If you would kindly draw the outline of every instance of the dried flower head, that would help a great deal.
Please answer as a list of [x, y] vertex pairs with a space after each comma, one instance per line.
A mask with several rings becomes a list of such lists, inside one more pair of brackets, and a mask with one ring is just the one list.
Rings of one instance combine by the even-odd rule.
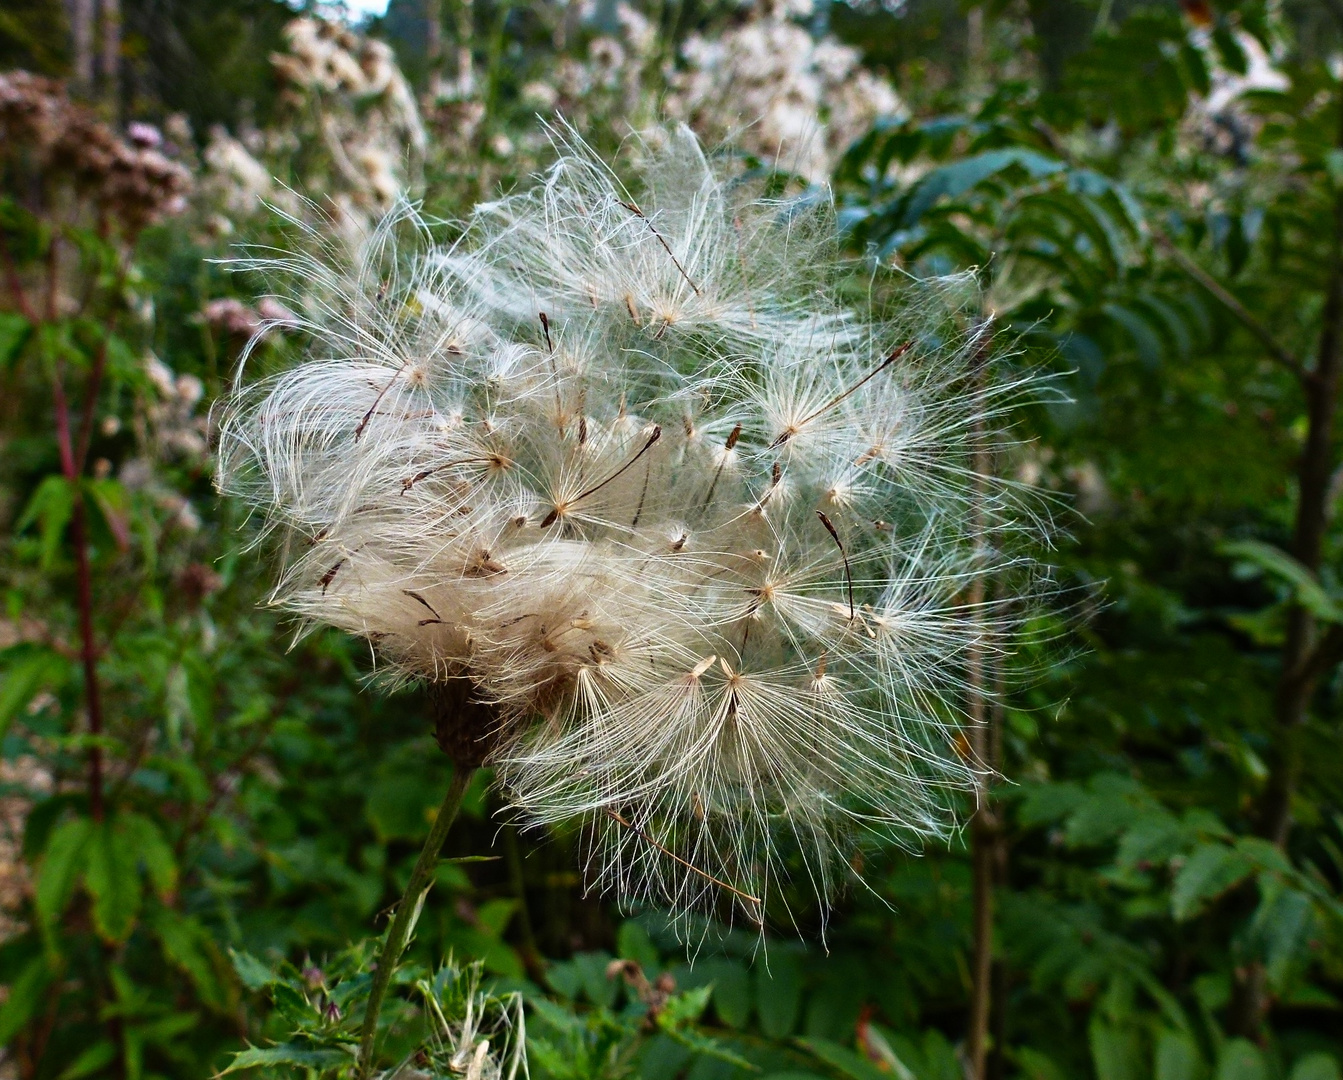
[[[150, 224], [184, 210], [192, 179], [187, 168], [160, 152], [161, 134], [149, 124], [132, 124], [131, 141], [122, 140], [87, 107], [71, 102], [61, 83], [22, 71], [0, 72], [0, 174], [8, 173], [14, 190], [39, 189], [47, 203], [58, 203], [62, 190], [69, 189], [88, 203], [99, 220], [131, 237]], [[40, 177], [40, 184], [20, 182], [21, 174]]]
[[313, 350], [307, 362], [241, 391], [222, 421], [221, 485], [253, 501], [287, 541], [276, 601], [306, 619], [365, 636], [394, 671], [431, 680], [467, 680], [498, 718], [485, 746], [513, 805], [533, 822], [585, 821], [599, 876], [625, 893], [650, 895], [680, 913], [724, 899], [759, 923], [767, 891], [797, 861], [822, 898], [862, 832], [913, 840], [949, 827], [948, 790], [971, 786], [975, 766], [955, 751], [964, 656], [992, 629], [994, 610], [964, 608], [966, 585], [992, 566], [995, 535], [1020, 524], [1009, 489], [985, 487], [969, 465], [1018, 387], [992, 382], [982, 361], [987, 331], [975, 320], [878, 320], [837, 300], [830, 207], [770, 202], [717, 175], [683, 127], [637, 144], [643, 183], [631, 191], [568, 130], [555, 135], [560, 158], [532, 190], [480, 207], [455, 243], [398, 248], [398, 236], [419, 224], [408, 209], [382, 222], [354, 266], [303, 255], [248, 264], [299, 273]]
[[329, 155], [333, 173], [352, 209], [385, 211], [406, 188], [407, 167], [423, 159], [427, 137], [414, 95], [387, 43], [364, 37], [339, 24], [304, 16], [288, 23], [284, 30], [288, 51], [271, 55], [271, 63], [294, 103], [316, 112], [320, 138]]
[[666, 107], [669, 113], [685, 121], [710, 140], [732, 137], [746, 150], [771, 163], [814, 182], [824, 182], [847, 147], [870, 128], [875, 119], [900, 115], [905, 109], [889, 83], [862, 67], [860, 53], [830, 37], [818, 40], [791, 17], [810, 15], [810, 3], [760, 3], [747, 20], [716, 37], [692, 34], [681, 49], [685, 67], [674, 75]]

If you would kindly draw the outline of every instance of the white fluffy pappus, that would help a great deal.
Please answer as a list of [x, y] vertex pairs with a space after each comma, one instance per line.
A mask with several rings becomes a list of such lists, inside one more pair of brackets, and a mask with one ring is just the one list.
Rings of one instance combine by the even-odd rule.
[[385, 666], [410, 678], [469, 681], [497, 718], [488, 753], [513, 808], [534, 824], [584, 823], [595, 876], [627, 897], [647, 897], [679, 914], [710, 908], [762, 924], [767, 899], [791, 875], [828, 899], [864, 835], [913, 844], [954, 827], [953, 792], [973, 788], [979, 765], [959, 750], [968, 654], [1003, 649], [1008, 593], [970, 605], [971, 582], [1014, 564], [1001, 537], [1044, 528], [1016, 490], [975, 473], [975, 454], [1000, 444], [1006, 415], [1031, 384], [995, 374], [983, 320], [954, 306], [971, 281], [917, 286], [930, 312], [885, 321], [839, 302], [832, 209], [767, 200], [716, 172], [686, 128], [648, 135], [632, 149], [642, 181], [628, 189], [568, 128], [554, 133], [558, 160], [531, 190], [479, 207], [452, 243], [436, 243], [410, 207], [388, 216], [352, 260], [309, 228], [314, 254], [267, 254], [246, 265], [292, 276], [313, 346], [306, 362], [238, 390], [221, 421], [221, 489], [248, 498], [285, 541], [275, 601], [311, 624], [332, 625], [369, 639]]

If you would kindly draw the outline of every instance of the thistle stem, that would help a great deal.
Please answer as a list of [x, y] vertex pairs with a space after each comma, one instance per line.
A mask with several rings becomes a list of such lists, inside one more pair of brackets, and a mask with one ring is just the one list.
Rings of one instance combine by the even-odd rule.
[[454, 767], [452, 780], [399, 903], [378, 960], [364, 1016], [359, 1053], [358, 1080], [367, 1080], [371, 1072], [378, 1021], [384, 999], [392, 977], [407, 943], [425, 896], [429, 888], [440, 850], [457, 815], [475, 769]]

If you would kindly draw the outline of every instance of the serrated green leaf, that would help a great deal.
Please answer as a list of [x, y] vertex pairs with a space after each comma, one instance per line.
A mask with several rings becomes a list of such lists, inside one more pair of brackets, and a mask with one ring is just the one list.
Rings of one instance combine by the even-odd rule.
[[889, 1080], [889, 1076], [855, 1051], [826, 1039], [809, 1037], [796, 1040], [798, 1044], [810, 1052], [818, 1059], [852, 1080]]
[[285, 982], [278, 981], [272, 983], [268, 988], [271, 999], [277, 1011], [290, 1022], [300, 1025], [320, 1018], [318, 1010], [302, 992]]
[[142, 890], [137, 857], [126, 836], [109, 821], [94, 827], [89, 839], [85, 881], [93, 901], [92, 910], [94, 925], [100, 936], [110, 943], [120, 943], [129, 937], [138, 916], [142, 899]]
[[269, 967], [249, 953], [235, 949], [229, 949], [229, 957], [234, 970], [242, 983], [248, 990], [257, 991], [275, 981], [276, 977]]
[[22, 643], [0, 652], [0, 661], [4, 667], [4, 673], [0, 680], [0, 739], [4, 736], [16, 716], [42, 691], [54, 691], [64, 684], [70, 673], [70, 663], [50, 648], [34, 643]]
[[289, 1065], [312, 1069], [338, 1068], [351, 1062], [351, 1053], [337, 1049], [314, 1049], [292, 1044], [282, 1044], [268, 1048], [251, 1047], [236, 1054], [230, 1063], [219, 1075], [223, 1075], [244, 1069], [265, 1066]]
[[199, 923], [168, 908], [163, 908], [154, 913], [153, 927], [162, 947], [165, 959], [187, 975], [200, 997], [206, 1004], [219, 1011], [227, 1010], [232, 1005], [231, 996], [221, 979], [210, 952], [216, 948], [212, 938]]
[[58, 1080], [78, 1080], [101, 1070], [115, 1059], [117, 1052], [117, 1046], [109, 1040], [104, 1039], [93, 1044], [80, 1053], [72, 1063], [58, 1075]]
[[38, 868], [34, 891], [34, 908], [40, 923], [48, 932], [53, 928], [69, 903], [79, 876], [84, 871], [88, 848], [93, 831], [93, 823], [87, 818], [77, 817], [65, 820], [53, 830]]
[[13, 1037], [27, 1025], [29, 1021], [45, 1003], [44, 992], [54, 977], [51, 966], [43, 955], [32, 959], [8, 985], [7, 996], [0, 1008], [0, 1046], [8, 1045]]
[[713, 990], [712, 985], [707, 985], [672, 995], [658, 1015], [659, 1026], [666, 1030], [681, 1025], [698, 1021], [706, 1010]]
[[0, 311], [0, 370], [6, 368], [20, 352], [30, 336], [31, 325], [26, 318], [16, 312]]
[[117, 819], [117, 831], [144, 865], [154, 890], [161, 899], [168, 900], [177, 889], [178, 870], [173, 850], [167, 842], [157, 824], [147, 817], [136, 813], [125, 813]]
[[62, 539], [73, 515], [74, 507], [74, 489], [64, 476], [53, 474], [44, 478], [33, 493], [14, 527], [15, 533], [22, 533], [34, 524], [38, 524], [40, 541], [40, 566], [45, 572], [52, 568]]
[[680, 1027], [666, 1030], [667, 1035], [697, 1054], [723, 1062], [749, 1072], [760, 1072], [760, 1067], [729, 1048], [720, 1041], [692, 1027]]
[[85, 479], [83, 485], [91, 503], [97, 512], [97, 516], [105, 525], [119, 549], [125, 552], [130, 546], [129, 496], [121, 483], [111, 478]]
[[1264, 946], [1265, 964], [1270, 986], [1277, 990], [1283, 989], [1300, 961], [1308, 954], [1309, 942], [1314, 925], [1313, 910], [1310, 898], [1298, 890], [1279, 886], [1267, 889], [1261, 878], [1261, 889], [1266, 893], [1252, 921], [1252, 929]]
[[1177, 873], [1171, 889], [1171, 909], [1175, 920], [1183, 921], [1193, 916], [1205, 902], [1221, 894], [1241, 881], [1254, 870], [1253, 863], [1235, 848], [1215, 843], [1201, 846], [1194, 851]]
[[1086, 793], [1079, 785], [1069, 782], [1048, 784], [1034, 784], [1025, 788], [1025, 794], [1018, 815], [1023, 826], [1030, 827], [1057, 822], [1074, 812], [1087, 797]]
[[901, 200], [898, 221], [898, 228], [910, 228], [943, 197], [955, 198], [1014, 165], [1021, 168], [1033, 179], [1061, 172], [1065, 167], [1061, 162], [1029, 149], [1013, 147], [984, 152], [932, 170], [921, 177]]

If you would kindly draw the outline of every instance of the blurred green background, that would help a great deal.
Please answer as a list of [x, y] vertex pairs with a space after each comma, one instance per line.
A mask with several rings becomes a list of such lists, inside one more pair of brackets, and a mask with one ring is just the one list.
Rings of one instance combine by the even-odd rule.
[[[620, 912], [585, 888], [579, 836], [521, 834], [491, 818], [498, 798], [479, 782], [446, 853], [492, 860], [444, 862], [417, 933], [414, 963], [480, 960], [492, 986], [524, 993], [533, 1076], [719, 1080], [1027, 1078], [1321, 1080], [1343, 1076], [1343, 541], [1337, 408], [1343, 355], [1343, 3], [1338, 0], [870, 0], [731, 4], [702, 0], [511, 4], [490, 0], [400, 0], [372, 15], [261, 0], [7, 0], [0, 12], [0, 65], [60, 81], [0, 85], [0, 591], [0, 1078], [210, 1077], [254, 1044], [256, 1075], [327, 1075], [350, 1067], [324, 1050], [349, 1023], [337, 976], [356, 979], [367, 955], [342, 951], [374, 933], [405, 881], [447, 780], [419, 693], [370, 688], [367, 649], [332, 632], [303, 638], [264, 607], [267, 572], [240, 514], [212, 491], [208, 415], [260, 318], [263, 283], [217, 263], [240, 242], [268, 242], [291, 189], [365, 222], [400, 193], [449, 218], [523, 181], [548, 160], [538, 116], [566, 115], [601, 150], [662, 117], [687, 120], [712, 144], [731, 136], [740, 169], [781, 169], [780, 190], [835, 199], [845, 247], [922, 277], [975, 268], [1012, 364], [1052, 375], [1061, 393], [1020, 417], [1022, 441], [1001, 466], [1057, 495], [1062, 533], [1045, 557], [1072, 599], [1038, 623], [989, 718], [1001, 783], [951, 847], [869, 852], [826, 926], [804, 896], [790, 897], [801, 929], [712, 933], [691, 960], [654, 911]], [[51, 152], [67, 94], [126, 149], [129, 175], [150, 178], [148, 223], [80, 148]], [[300, 15], [331, 20], [319, 40], [355, 59], [355, 71], [321, 81], [291, 26]], [[613, 958], [674, 978], [675, 1009], [656, 1002]], [[256, 371], [293, 360], [302, 344], [279, 329], [256, 347]], [[182, 199], [160, 198], [159, 158], [185, 177]], [[405, 1046], [425, 1021], [405, 997]]]

